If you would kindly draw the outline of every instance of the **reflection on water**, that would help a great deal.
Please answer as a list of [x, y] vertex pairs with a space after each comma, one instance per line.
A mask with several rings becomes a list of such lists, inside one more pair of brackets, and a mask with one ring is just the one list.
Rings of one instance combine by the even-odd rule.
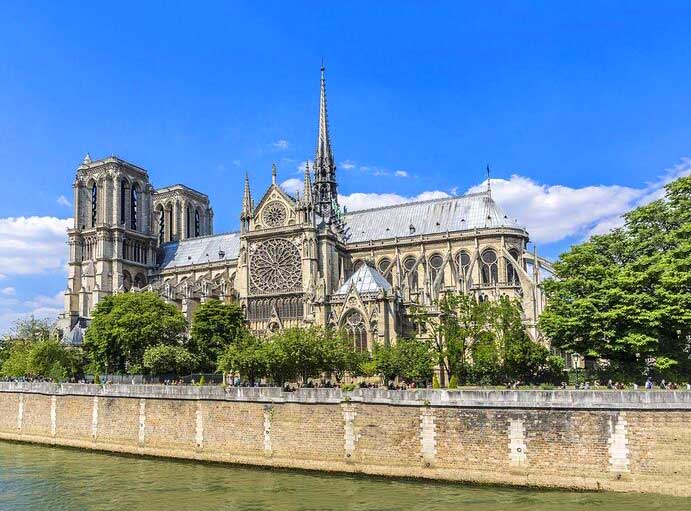
[[119, 510], [227, 510], [242, 511], [345, 510], [350, 511], [403, 510], [524, 511], [528, 510], [555, 511], [584, 510], [622, 511], [663, 509], [670, 511], [691, 509], [691, 499], [628, 494], [562, 492], [379, 479], [353, 476], [281, 471], [198, 463], [127, 457], [92, 452], [14, 443], [0, 442], [0, 510]]

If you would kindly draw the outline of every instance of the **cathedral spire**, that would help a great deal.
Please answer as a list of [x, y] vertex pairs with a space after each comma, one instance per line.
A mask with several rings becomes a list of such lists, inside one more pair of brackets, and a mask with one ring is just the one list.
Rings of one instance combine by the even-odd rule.
[[245, 177], [244, 190], [242, 204], [242, 215], [251, 215], [253, 207], [248, 174], [246, 171]]
[[303, 200], [305, 204], [313, 204], [312, 190], [312, 186], [309, 166], [309, 162], [307, 161], [305, 162], [304, 179], [304, 183]]
[[276, 185], [277, 175], [277, 168], [275, 164], [276, 163], [272, 163], [272, 184]]
[[336, 212], [334, 208], [337, 204], [336, 168], [330, 142], [327, 107], [325, 76], [325, 68], [322, 63], [321, 72], [320, 101], [318, 136], [314, 162], [314, 182], [313, 195], [317, 213], [328, 222], [334, 217]]

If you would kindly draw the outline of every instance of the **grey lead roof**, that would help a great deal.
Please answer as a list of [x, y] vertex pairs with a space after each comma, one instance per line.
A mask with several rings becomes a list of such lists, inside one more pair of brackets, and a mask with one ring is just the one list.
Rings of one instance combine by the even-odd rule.
[[[239, 253], [240, 239], [240, 232], [233, 232], [222, 234], [193, 238], [181, 241], [168, 243], [162, 246], [163, 254], [163, 259], [160, 265], [161, 270], [174, 267], [211, 262], [215, 262], [224, 259], [236, 259]], [[223, 256], [219, 255], [222, 251]]]
[[351, 212], [344, 215], [347, 228], [347, 243], [353, 243], [418, 235], [470, 230], [477, 228], [494, 228], [503, 227], [523, 229], [515, 220], [509, 219], [487, 192], [401, 204]]
[[[413, 235], [429, 234], [501, 227], [523, 229], [515, 220], [509, 219], [487, 192], [475, 194], [407, 203], [351, 212], [344, 215], [344, 219], [347, 226], [347, 243], [407, 237]], [[240, 237], [239, 231], [225, 234], [208, 236], [168, 243], [163, 246], [163, 260], [160, 266], [163, 269], [179, 266], [219, 261], [219, 251], [224, 252], [224, 259], [236, 259], [239, 253]]]
[[358, 270], [357, 269], [336, 292], [335, 295], [340, 296], [347, 295], [353, 285], [359, 294], [367, 293], [375, 293], [381, 290], [390, 291], [392, 287], [390, 283], [374, 268], [364, 263]]

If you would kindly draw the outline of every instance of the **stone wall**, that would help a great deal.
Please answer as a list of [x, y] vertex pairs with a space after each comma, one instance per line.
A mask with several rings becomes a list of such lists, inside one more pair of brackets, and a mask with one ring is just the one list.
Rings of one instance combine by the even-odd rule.
[[357, 390], [346, 394], [336, 389], [304, 389], [289, 394], [277, 389], [136, 385], [71, 385], [0, 383], [0, 439], [45, 443], [109, 451], [257, 465], [487, 483], [650, 492], [691, 496], [691, 392], [531, 391]]

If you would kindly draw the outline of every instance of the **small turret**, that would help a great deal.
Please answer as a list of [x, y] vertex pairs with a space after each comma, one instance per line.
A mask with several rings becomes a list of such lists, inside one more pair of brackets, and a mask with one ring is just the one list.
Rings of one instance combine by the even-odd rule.
[[253, 215], [253, 200], [251, 194], [248, 174], [246, 171], [243, 197], [242, 201], [241, 222], [241, 228], [243, 232], [249, 230], [250, 226], [251, 219]]

